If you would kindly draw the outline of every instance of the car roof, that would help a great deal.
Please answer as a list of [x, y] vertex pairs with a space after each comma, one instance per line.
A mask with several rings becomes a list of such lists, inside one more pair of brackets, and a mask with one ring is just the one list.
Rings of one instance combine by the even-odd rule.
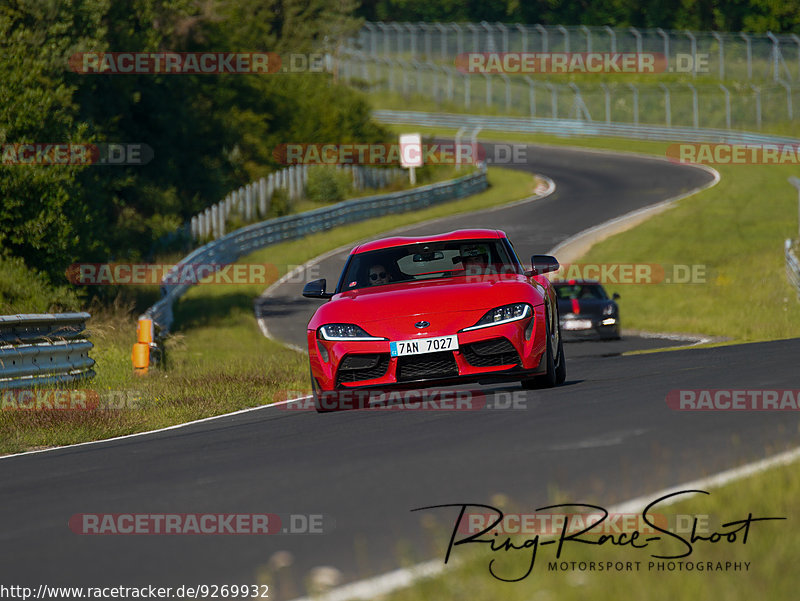
[[450, 241], [459, 240], [498, 239], [506, 238], [506, 234], [502, 230], [486, 229], [463, 229], [444, 233], [432, 235], [415, 237], [392, 237], [375, 240], [357, 246], [351, 251], [350, 255], [372, 251], [418, 243]]

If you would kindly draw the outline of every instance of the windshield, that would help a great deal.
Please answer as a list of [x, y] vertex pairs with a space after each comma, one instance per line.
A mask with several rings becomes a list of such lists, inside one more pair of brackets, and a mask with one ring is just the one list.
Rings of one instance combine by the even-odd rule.
[[356, 254], [351, 257], [341, 280], [339, 292], [403, 282], [502, 273], [523, 273], [521, 268], [500, 239], [485, 240], [460, 240], [430, 243], [417, 243]]
[[555, 284], [554, 287], [557, 293], [559, 299], [597, 299], [604, 300], [608, 298], [602, 286], [598, 284]]

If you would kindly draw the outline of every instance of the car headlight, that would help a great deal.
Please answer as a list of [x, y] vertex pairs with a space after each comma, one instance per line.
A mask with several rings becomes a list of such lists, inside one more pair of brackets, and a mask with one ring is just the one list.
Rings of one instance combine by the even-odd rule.
[[486, 313], [476, 324], [460, 331], [469, 331], [503, 324], [524, 319], [532, 314], [531, 306], [526, 303], [516, 303], [495, 308]]
[[376, 341], [387, 340], [387, 338], [377, 337], [373, 337], [360, 327], [354, 324], [341, 323], [329, 324], [322, 326], [318, 329], [318, 337], [325, 340], [338, 341]]
[[614, 309], [613, 305], [609, 304], [604, 307], [602, 313], [604, 315], [609, 315], [613, 314], [614, 310]]

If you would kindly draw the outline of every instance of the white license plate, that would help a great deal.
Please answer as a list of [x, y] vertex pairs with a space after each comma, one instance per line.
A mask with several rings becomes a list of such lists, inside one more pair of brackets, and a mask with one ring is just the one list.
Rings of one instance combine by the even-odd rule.
[[563, 322], [562, 328], [566, 330], [581, 330], [588, 329], [592, 328], [592, 324], [591, 320], [568, 320]]
[[458, 348], [458, 340], [455, 334], [450, 336], [446, 336], [416, 339], [390, 342], [390, 351], [392, 357], [454, 350]]

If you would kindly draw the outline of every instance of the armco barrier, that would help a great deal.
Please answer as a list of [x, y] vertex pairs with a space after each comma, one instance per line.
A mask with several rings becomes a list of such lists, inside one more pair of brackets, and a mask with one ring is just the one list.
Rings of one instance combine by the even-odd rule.
[[[485, 167], [477, 172], [452, 180], [393, 193], [359, 198], [339, 203], [329, 207], [269, 220], [243, 227], [197, 249], [181, 260], [164, 278], [179, 272], [184, 264], [198, 263], [223, 265], [234, 262], [240, 257], [267, 246], [340, 226], [390, 214], [422, 209], [428, 206], [467, 196], [485, 190], [488, 185]], [[173, 317], [172, 306], [188, 289], [190, 284], [162, 285], [162, 298], [147, 310], [142, 317], [153, 320], [156, 340], [162, 338], [171, 328]]]
[[384, 110], [374, 110], [373, 119], [384, 123], [449, 128], [458, 129], [462, 127], [526, 133], [539, 133], [563, 137], [577, 136], [582, 137], [620, 137], [644, 140], [744, 144], [799, 144], [800, 140], [795, 138], [741, 131], [705, 128], [648, 126], [617, 123], [594, 122], [572, 119], [559, 119], [520, 117], [501, 117], [454, 113], [434, 113], [410, 111]]
[[94, 377], [95, 373], [92, 368], [95, 362], [88, 354], [93, 345], [84, 335], [86, 320], [90, 318], [89, 313], [69, 313], [65, 314], [36, 314], [0, 316], [0, 390], [70, 382]]

